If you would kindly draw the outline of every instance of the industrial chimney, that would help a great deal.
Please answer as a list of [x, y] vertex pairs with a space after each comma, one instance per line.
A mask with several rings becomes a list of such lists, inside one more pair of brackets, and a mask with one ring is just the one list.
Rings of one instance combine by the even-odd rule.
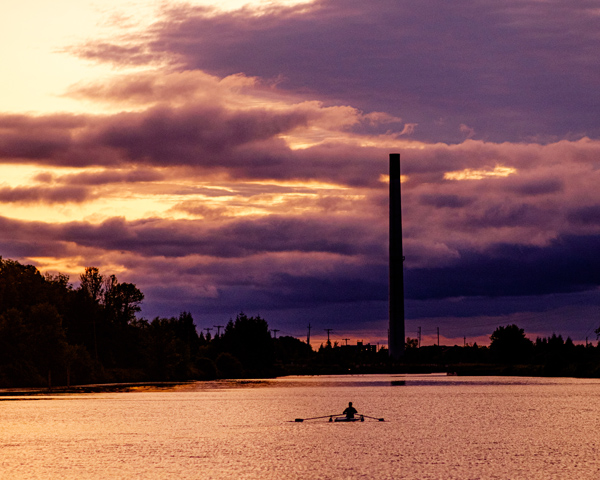
[[403, 255], [402, 236], [401, 195], [400, 166], [400, 154], [394, 152], [390, 155], [389, 204], [389, 324], [388, 341], [389, 355], [394, 361], [403, 357], [405, 350], [405, 324], [404, 301]]

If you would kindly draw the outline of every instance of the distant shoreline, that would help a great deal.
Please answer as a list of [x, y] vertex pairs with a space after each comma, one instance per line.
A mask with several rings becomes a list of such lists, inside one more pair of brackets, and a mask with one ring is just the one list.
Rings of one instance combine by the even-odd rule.
[[[405, 364], [400, 368], [393, 368], [386, 372], [360, 370], [348, 372], [333, 371], [327, 372], [296, 372], [270, 377], [261, 377], [261, 381], [289, 376], [353, 375], [386, 374], [423, 374], [436, 373], [462, 377], [468, 376], [475, 377], [487, 376], [492, 377], [576, 378], [600, 378], [590, 372], [559, 372], [552, 374], [544, 371], [543, 367], [535, 365], [510, 365], [461, 364], [441, 366], [425, 365], [409, 368]], [[42, 387], [0, 388], [0, 401], [7, 400], [13, 400], [17, 397], [27, 397], [90, 393], [157, 391], [194, 384], [200, 382], [214, 382], [218, 384], [233, 384], [257, 381], [259, 379], [237, 378], [230, 379], [170, 381], [129, 382], [77, 385], [72, 386]]]
[[120, 392], [126, 391], [157, 390], [164, 389], [189, 384], [196, 383], [196, 381], [180, 381], [178, 382], [137, 382], [115, 383], [100, 384], [78, 385], [68, 387], [64, 386], [53, 387], [9, 388], [0, 389], [0, 400], [4, 397], [31, 396], [41, 395], [58, 394], [89, 393]]

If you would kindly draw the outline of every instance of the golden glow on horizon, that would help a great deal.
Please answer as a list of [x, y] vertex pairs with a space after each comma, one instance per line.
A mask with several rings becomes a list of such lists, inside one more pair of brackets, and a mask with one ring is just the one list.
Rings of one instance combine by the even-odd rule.
[[280, 187], [300, 188], [315, 189], [317, 190], [322, 189], [329, 190], [333, 189], [338, 190], [346, 190], [350, 188], [342, 185], [316, 181], [304, 181], [298, 180], [296, 181], [250, 181], [245, 183], [252, 185], [263, 185], [267, 186], [272, 185]]
[[219, 1], [209, 0], [192, 0], [188, 3], [196, 5], [204, 5], [212, 7], [222, 11], [230, 11], [239, 9], [245, 7], [256, 9], [260, 11], [266, 8], [278, 6], [292, 6], [313, 3], [314, 0], [223, 0]]
[[[129, 221], [151, 218], [175, 220], [205, 218], [207, 214], [212, 218], [220, 218], [281, 214], [283, 210], [288, 214], [321, 211], [318, 202], [322, 195], [331, 196], [346, 200], [358, 200], [365, 198], [347, 187], [330, 183], [314, 181], [256, 181], [232, 183], [227, 181], [213, 181], [209, 184], [186, 176], [146, 182], [122, 182], [84, 185], [76, 183], [79, 175], [85, 180], [88, 173], [92, 182], [94, 174], [125, 173], [129, 171], [92, 168], [86, 169], [40, 167], [33, 165], [0, 165], [0, 174], [5, 179], [0, 188], [39, 188], [47, 191], [72, 186], [87, 190], [88, 198], [81, 201], [61, 202], [53, 203], [43, 199], [26, 201], [2, 202], [2, 213], [4, 217], [27, 221], [35, 221], [52, 223], [85, 222], [97, 224], [110, 218], [119, 217]], [[224, 192], [213, 196], [205, 191]], [[44, 175], [42, 180], [35, 178]]]
[[447, 172], [444, 175], [444, 179], [449, 180], [479, 180], [492, 177], [505, 177], [517, 173], [517, 169], [511, 167], [497, 166], [492, 170], [486, 170], [466, 169], [461, 171]]
[[[81, 59], [66, 50], [90, 40], [118, 38], [125, 34], [134, 35], [158, 19], [162, 9], [169, 6], [162, 0], [104, 0], [100, 3], [93, 0], [22, 0], [4, 3], [0, 17], [0, 57], [3, 63], [3, 74], [0, 78], [0, 112], [31, 112], [40, 113], [59, 112], [98, 113], [110, 111], [107, 107], [78, 100], [63, 95], [70, 86], [80, 82], [84, 83], [104, 77], [114, 76], [115, 71], [112, 65], [103, 65]], [[258, 11], [276, 5], [292, 5], [312, 3], [306, 0], [189, 0], [187, 4], [213, 7], [219, 11], [231, 11], [245, 6]], [[144, 70], [144, 68], [120, 68], [119, 72]]]
[[[34, 177], [39, 174], [46, 173], [49, 169], [35, 165], [21, 164], [0, 164], [0, 187], [15, 187], [24, 184], [29, 184]], [[73, 169], [72, 173], [79, 172], [80, 170]]]
[[374, 137], [357, 137], [357, 145], [361, 147], [369, 147], [391, 149], [391, 150], [398, 149], [403, 149], [401, 150], [409, 149], [424, 150], [428, 145], [422, 142], [405, 138], [399, 138], [395, 135], [379, 135]]
[[332, 124], [330, 130], [324, 127], [318, 128], [313, 127], [309, 128], [299, 128], [289, 133], [280, 135], [279, 136], [291, 150], [299, 150], [306, 149], [320, 145], [335, 144], [355, 145], [357, 147], [367, 148], [369, 147], [395, 150], [399, 149], [403, 150], [410, 149], [424, 150], [427, 146], [423, 143], [405, 138], [399, 138], [394, 135], [381, 135], [373, 136], [359, 135], [338, 130], [345, 126], [341, 124]]
[[48, 272], [59, 272], [68, 275], [71, 281], [78, 279], [79, 274], [83, 273], [85, 266], [82, 265], [82, 261], [81, 257], [73, 258], [36, 257], [28, 257], [28, 260], [34, 264], [39, 271], [43, 273]]
[[[59, 273], [69, 276], [69, 283], [78, 283], [80, 274], [84, 273], [85, 267], [92, 266], [87, 260], [79, 256], [72, 257], [63, 257], [59, 258], [49, 257], [27, 257], [30, 262], [43, 274], [48, 273], [54, 274]], [[116, 275], [121, 280], [119, 277], [127, 272], [127, 268], [114, 259], [114, 253], [112, 253], [113, 260], [102, 256], [102, 270]]]

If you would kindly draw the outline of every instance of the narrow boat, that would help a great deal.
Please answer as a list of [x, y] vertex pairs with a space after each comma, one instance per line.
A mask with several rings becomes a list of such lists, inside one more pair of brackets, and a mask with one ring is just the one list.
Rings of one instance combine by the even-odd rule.
[[364, 417], [365, 416], [361, 415], [358, 417], [349, 418], [345, 416], [335, 417], [330, 417], [330, 423], [331, 421], [338, 422], [358, 422], [356, 421], [364, 422]]
[[[307, 420], [313, 420], [320, 419], [329, 418], [329, 422], [364, 422], [366, 418], [376, 420], [380, 422], [384, 422], [383, 418], [374, 417], [367, 415], [361, 414], [355, 417], [350, 418], [343, 414], [335, 414], [331, 415], [328, 415], [316, 417], [304, 418], [296, 418], [293, 422], [301, 423]], [[292, 420], [289, 421], [292, 422]]]

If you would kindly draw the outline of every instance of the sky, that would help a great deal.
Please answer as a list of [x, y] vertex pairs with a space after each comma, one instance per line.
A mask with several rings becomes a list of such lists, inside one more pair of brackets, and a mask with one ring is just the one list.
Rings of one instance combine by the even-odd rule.
[[487, 343], [496, 326], [516, 323], [532, 338], [560, 334], [578, 342], [595, 341], [600, 316], [600, 9], [594, 0], [431, 0], [419, 2], [400, 0], [195, 1], [107, 0], [20, 0], [2, 9], [0, 34], [0, 256], [36, 266], [43, 272], [68, 274], [75, 286], [86, 265], [136, 284], [145, 295], [141, 313], [148, 320], [191, 312], [199, 329], [222, 325], [241, 312], [262, 317], [280, 334], [305, 338], [309, 322], [314, 345], [324, 340], [328, 327], [334, 339], [387, 344], [388, 250], [388, 154], [401, 153], [407, 337], [415, 338], [420, 326], [423, 346], [439, 340], [444, 344]]

